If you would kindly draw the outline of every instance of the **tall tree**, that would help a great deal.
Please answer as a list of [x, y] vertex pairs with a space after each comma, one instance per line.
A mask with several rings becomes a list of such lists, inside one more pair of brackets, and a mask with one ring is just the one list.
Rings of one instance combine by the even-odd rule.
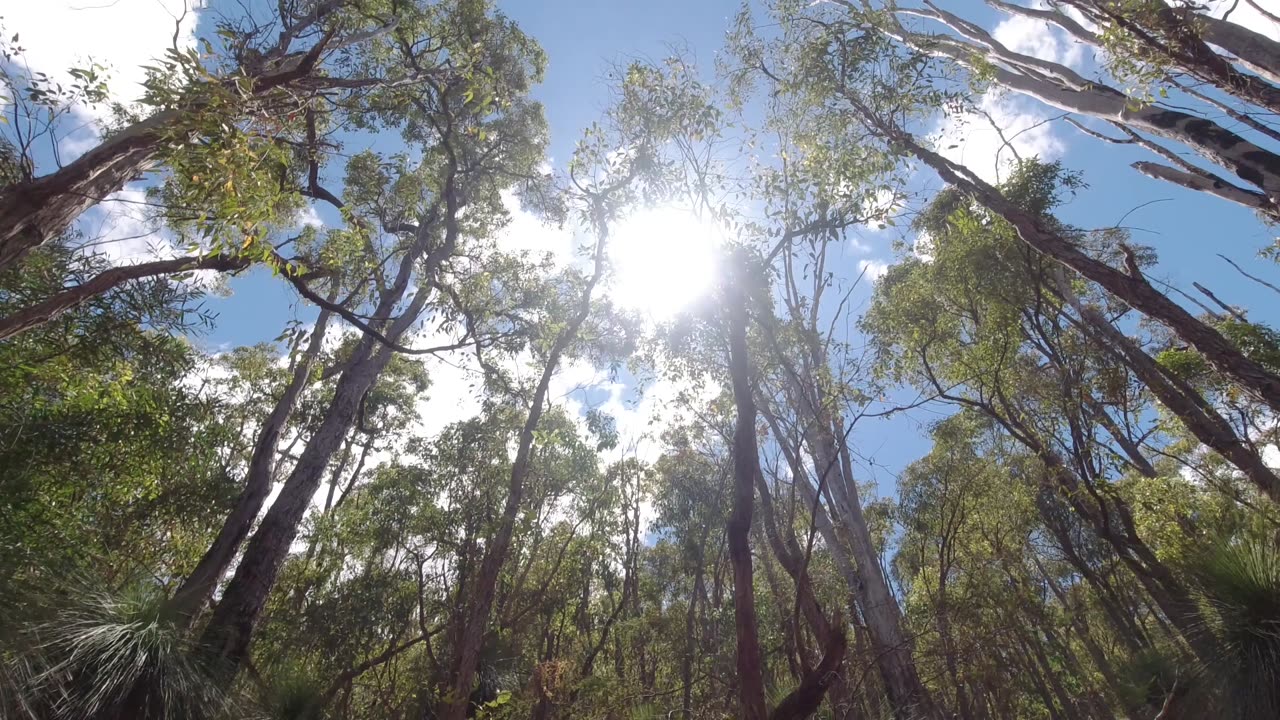
[[[394, 275], [377, 283], [368, 322], [378, 335], [365, 332], [346, 358], [322, 421], [307, 441], [278, 496], [252, 536], [204, 631], [204, 644], [224, 662], [230, 676], [245, 660], [254, 628], [279, 569], [332, 456], [358, 416], [363, 399], [395, 353], [394, 345], [417, 325], [430, 300], [440, 301], [443, 273], [467, 235], [488, 233], [500, 204], [498, 194], [510, 176], [528, 175], [539, 154], [543, 133], [538, 111], [522, 95], [540, 71], [541, 54], [510, 22], [483, 6], [465, 3], [439, 18], [441, 46], [430, 52], [450, 54], [451, 63], [467, 62], [470, 80], [457, 77], [442, 85], [431, 83], [387, 97], [412, 118], [407, 137], [423, 144], [423, 159], [416, 168], [401, 162], [404, 174], [388, 197], [379, 183], [392, 181], [374, 161], [348, 169], [352, 212], [364, 215], [363, 227], [386, 230], [395, 259]], [[463, 207], [470, 208], [476, 217], [462, 218]]]

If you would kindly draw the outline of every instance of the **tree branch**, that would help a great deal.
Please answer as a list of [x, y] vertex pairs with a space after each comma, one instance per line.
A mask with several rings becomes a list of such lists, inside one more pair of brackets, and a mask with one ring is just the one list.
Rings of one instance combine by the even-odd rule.
[[31, 306], [14, 312], [0, 320], [0, 341], [9, 338], [48, 322], [94, 297], [133, 280], [198, 270], [211, 270], [224, 272], [241, 270], [251, 265], [247, 257], [223, 255], [191, 256], [112, 268], [104, 271], [87, 281], [76, 286], [63, 290], [43, 301]]

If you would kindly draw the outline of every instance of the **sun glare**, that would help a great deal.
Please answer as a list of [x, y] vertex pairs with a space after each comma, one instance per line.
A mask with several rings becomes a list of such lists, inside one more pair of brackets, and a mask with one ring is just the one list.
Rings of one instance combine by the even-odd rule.
[[716, 271], [716, 256], [721, 232], [715, 224], [701, 220], [689, 210], [671, 207], [662, 207], [640, 211], [621, 222], [612, 235], [610, 257], [613, 268], [612, 297], [620, 305], [644, 313], [657, 323], [669, 320], [709, 290]]

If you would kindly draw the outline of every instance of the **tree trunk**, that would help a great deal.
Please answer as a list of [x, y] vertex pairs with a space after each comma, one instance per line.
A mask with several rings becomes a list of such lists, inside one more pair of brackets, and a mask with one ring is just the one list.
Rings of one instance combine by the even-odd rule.
[[1133, 613], [1127, 611], [1122, 600], [1114, 587], [1084, 560], [1070, 536], [1069, 531], [1053, 512], [1045, 495], [1040, 492], [1036, 502], [1042, 523], [1056, 540], [1065, 560], [1088, 584], [1093, 591], [1113, 632], [1130, 654], [1138, 654], [1149, 648], [1150, 642], [1133, 618]]
[[306, 348], [297, 363], [287, 386], [276, 402], [259, 432], [246, 474], [245, 485], [233, 508], [211, 545], [171, 599], [170, 604], [189, 622], [199, 614], [208, 602], [217, 584], [226, 572], [270, 493], [279, 438], [302, 392], [308, 383], [312, 366], [322, 347], [330, 312], [323, 309], [318, 316]]
[[202, 644], [223, 662], [228, 682], [246, 657], [254, 629], [280, 568], [297, 533], [298, 527], [320, 485], [326, 466], [354, 421], [360, 402], [394, 354], [386, 348], [374, 348], [375, 341], [366, 335], [357, 347], [350, 365], [339, 378], [332, 400], [320, 426], [308, 442], [279, 494], [246, 547], [245, 553], [212, 616], [202, 638]]
[[693, 669], [697, 647], [695, 627], [697, 604], [702, 591], [703, 577], [703, 544], [699, 549], [698, 562], [685, 616], [685, 646], [681, 661], [681, 679], [682, 685], [681, 698], [682, 720], [693, 720]]
[[[308, 441], [279, 494], [246, 547], [245, 553], [202, 635], [201, 644], [220, 666], [221, 681], [229, 685], [246, 657], [257, 621], [283, 562], [331, 458], [354, 423], [361, 403], [395, 353], [369, 333], [362, 334], [338, 379], [332, 398], [319, 427]], [[420, 277], [433, 280], [442, 262], [452, 255], [459, 235], [456, 167], [452, 167], [441, 196], [445, 206], [443, 239], [431, 250], [431, 227], [421, 226], [401, 258], [393, 283], [381, 294], [370, 324], [385, 329], [386, 337], [397, 341], [414, 325], [432, 293], [424, 281], [405, 310], [392, 320], [392, 314], [405, 297], [415, 270], [426, 255]]]
[[[726, 298], [729, 327], [729, 366], [736, 413], [733, 448], [734, 491], [726, 535], [733, 575], [737, 681], [739, 685], [739, 716], [748, 720], [767, 720], [763, 675], [764, 667], [759, 640], [755, 602], [750, 537], [755, 491], [755, 477], [759, 473], [754, 392], [751, 382], [746, 336], [747, 316], [744, 293], [740, 285], [746, 280], [740, 275], [729, 280], [731, 289]], [[745, 276], [745, 268], [734, 269]]]
[[[11, 266], [33, 248], [62, 233], [86, 210], [152, 169], [166, 141], [181, 141], [183, 126], [208, 103], [199, 99], [186, 107], [162, 110], [115, 133], [68, 165], [41, 177], [0, 188], [0, 271]], [[337, 49], [343, 45], [371, 38], [390, 30], [394, 23], [378, 31], [354, 33], [348, 38], [337, 40], [327, 33], [305, 51], [291, 51], [290, 44], [304, 31], [313, 30], [316, 23], [339, 8], [340, 0], [330, 0], [317, 4], [307, 22], [295, 24], [261, 60], [272, 72], [247, 77], [237, 72], [209, 82], [206, 89], [195, 88], [192, 92], [223, 92], [246, 93], [243, 110], [263, 110], [264, 101], [277, 91], [312, 77], [326, 47]], [[309, 83], [308, 92], [353, 85], [336, 78]], [[298, 103], [297, 93], [285, 93], [286, 102]]]
[[[778, 358], [790, 380], [796, 412], [802, 419], [802, 434], [812, 456], [817, 488], [808, 488], [804, 481], [798, 484], [817, 509], [813, 517], [838, 562], [840, 545], [834, 528], [827, 528], [820, 504], [812, 500], [826, 491], [832, 500], [831, 521], [844, 531], [856, 570], [850, 568], [845, 571], [850, 590], [859, 604], [872, 642], [875, 660], [896, 718], [939, 718], [939, 713], [919, 679], [914, 660], [912, 644], [901, 628], [901, 611], [889, 588], [865, 519], [853, 474], [851, 460], [839, 417], [831, 411], [834, 401], [824, 393], [822, 381], [815, 375], [826, 365], [826, 356], [818, 343], [814, 317], [791, 307], [792, 318], [809, 325], [801, 351], [805, 360], [804, 367], [797, 369], [778, 348]], [[798, 453], [791, 451], [787, 457], [798, 473]], [[767, 415], [776, 436], [779, 428], [771, 415]], [[778, 434], [780, 445], [786, 446]]]
[[758, 474], [756, 482], [760, 498], [761, 512], [768, 541], [778, 562], [792, 579], [796, 587], [798, 605], [816, 638], [826, 638], [831, 630], [814, 594], [806, 565], [806, 554], [800, 547], [790, 527], [782, 531], [777, 521], [770, 491], [762, 473]]
[[116, 192], [151, 168], [159, 151], [163, 132], [177, 124], [183, 116], [179, 110], [167, 110], [155, 114], [109, 137], [100, 144], [61, 169], [30, 181], [16, 183], [0, 190], [0, 270], [10, 267], [31, 249], [61, 234], [86, 210]]
[[1233, 54], [1240, 65], [1273, 83], [1280, 83], [1280, 43], [1244, 26], [1204, 14], [1196, 14], [1195, 23], [1201, 31], [1203, 40]]
[[851, 588], [858, 599], [872, 644], [872, 651], [896, 717], [906, 720], [921, 717], [932, 718], [940, 716], [920, 681], [915, 665], [912, 644], [901, 628], [901, 611], [889, 588], [864, 516], [853, 475], [847, 446], [835, 432], [837, 419], [825, 410], [830, 401], [822, 396], [817, 381], [808, 381], [818, 396], [811, 402], [816, 406], [806, 432], [820, 485], [829, 489], [836, 502], [833, 507], [837, 522], [844, 528], [857, 571], [857, 585]]
[[470, 693], [479, 660], [481, 646], [495, 597], [499, 576], [506, 559], [522, 504], [533, 446], [534, 435], [543, 412], [550, 384], [563, 353], [576, 338], [579, 330], [591, 312], [592, 292], [604, 274], [607, 230], [601, 221], [595, 256], [594, 272], [583, 291], [576, 312], [553, 343], [531, 401], [529, 413], [520, 434], [515, 458], [512, 465], [506, 500], [497, 533], [486, 549], [469, 601], [470, 607], [466, 613], [454, 656], [451, 695], [443, 710], [440, 720], [463, 720], [468, 714]]

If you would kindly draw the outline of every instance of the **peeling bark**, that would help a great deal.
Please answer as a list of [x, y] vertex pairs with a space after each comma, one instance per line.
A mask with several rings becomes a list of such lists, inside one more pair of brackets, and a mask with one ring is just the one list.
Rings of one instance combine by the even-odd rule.
[[179, 123], [184, 115], [175, 109], [160, 112], [113, 135], [63, 168], [34, 180], [16, 183], [0, 190], [0, 269], [10, 267], [31, 249], [62, 233], [82, 213], [151, 169], [159, 152], [162, 133]]
[[1272, 217], [1280, 217], [1280, 210], [1277, 205], [1261, 193], [1249, 191], [1215, 177], [1209, 177], [1150, 162], [1140, 161], [1132, 163], [1131, 167], [1150, 178], [1165, 181], [1193, 191], [1203, 192], [1234, 203], [1260, 212]]

